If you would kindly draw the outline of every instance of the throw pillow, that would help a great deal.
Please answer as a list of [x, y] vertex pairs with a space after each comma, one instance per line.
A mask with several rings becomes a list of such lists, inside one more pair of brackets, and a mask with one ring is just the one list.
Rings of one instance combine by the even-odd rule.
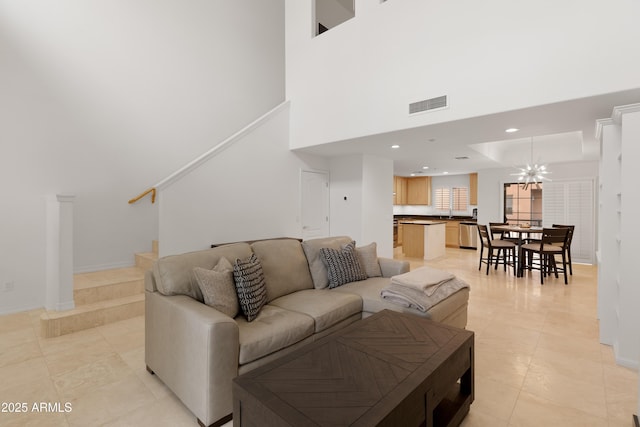
[[377, 252], [377, 245], [374, 241], [368, 245], [361, 247], [356, 247], [356, 252], [361, 265], [365, 271], [367, 277], [381, 277], [382, 275], [381, 269], [378, 261]]
[[202, 293], [205, 304], [212, 307], [233, 318], [238, 314], [239, 308], [238, 300], [235, 287], [233, 273], [233, 267], [227, 259], [222, 257], [211, 271], [200, 267], [195, 267], [193, 271], [196, 281]]
[[235, 281], [235, 285], [240, 306], [249, 323], [255, 319], [266, 302], [267, 296], [264, 276], [261, 265], [256, 255], [252, 254], [248, 259], [243, 260], [237, 259], [234, 266], [233, 273]]
[[367, 276], [359, 262], [355, 249], [355, 242], [353, 241], [339, 250], [328, 248], [321, 248], [320, 251], [322, 258], [326, 266], [329, 280], [329, 288], [334, 288], [342, 285], [346, 283], [363, 280], [367, 278]]

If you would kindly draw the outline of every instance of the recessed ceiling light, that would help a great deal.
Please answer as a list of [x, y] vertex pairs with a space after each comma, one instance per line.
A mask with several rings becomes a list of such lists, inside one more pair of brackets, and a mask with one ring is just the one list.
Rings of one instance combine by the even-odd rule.
[[429, 169], [429, 166], [423, 166], [422, 169], [427, 170], [425, 169]]
[[520, 130], [517, 128], [509, 128], [505, 130], [505, 132], [510, 133], [516, 132]]
[[443, 174], [445, 174], [445, 175], [449, 173], [450, 172], [444, 171], [443, 170]]
[[391, 148], [396, 149], [400, 147], [399, 145], [395, 144], [391, 146]]
[[[416, 174], [415, 173], [411, 173], [410, 176], [414, 177]], [[412, 182], [413, 182], [413, 181], [412, 180]]]

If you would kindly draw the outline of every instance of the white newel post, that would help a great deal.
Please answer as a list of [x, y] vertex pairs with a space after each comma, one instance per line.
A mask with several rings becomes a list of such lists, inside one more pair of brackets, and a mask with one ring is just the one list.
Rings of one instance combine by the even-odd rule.
[[46, 309], [51, 310], [68, 310], [74, 308], [73, 289], [73, 204], [75, 196], [71, 195], [56, 195], [48, 198], [46, 213], [47, 220], [46, 229]]

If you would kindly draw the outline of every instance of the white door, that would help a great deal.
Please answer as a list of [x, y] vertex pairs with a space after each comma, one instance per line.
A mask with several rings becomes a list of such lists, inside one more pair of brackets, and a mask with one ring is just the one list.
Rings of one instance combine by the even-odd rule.
[[329, 236], [329, 178], [327, 172], [302, 171], [301, 184], [301, 208], [302, 236], [303, 240], [320, 237], [324, 237]]

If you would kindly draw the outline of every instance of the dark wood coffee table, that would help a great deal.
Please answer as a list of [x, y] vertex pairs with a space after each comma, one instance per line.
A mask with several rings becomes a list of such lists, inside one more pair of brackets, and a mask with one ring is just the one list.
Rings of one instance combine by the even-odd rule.
[[233, 426], [429, 426], [458, 426], [468, 412], [474, 397], [474, 332], [444, 325], [412, 315], [384, 310], [254, 370], [239, 376], [233, 381]]

